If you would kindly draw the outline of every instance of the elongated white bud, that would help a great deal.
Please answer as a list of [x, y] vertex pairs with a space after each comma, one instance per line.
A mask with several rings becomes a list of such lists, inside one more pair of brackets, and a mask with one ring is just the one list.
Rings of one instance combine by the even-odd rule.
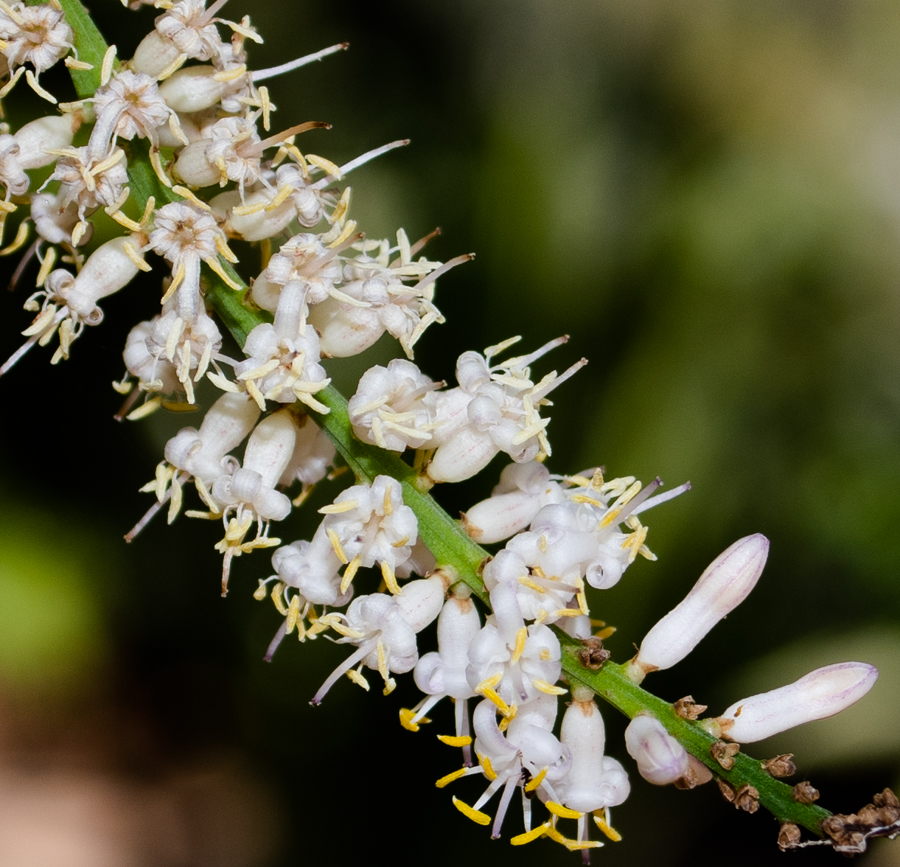
[[815, 670], [789, 685], [739, 701], [731, 706], [715, 721], [719, 728], [719, 736], [740, 743], [752, 743], [804, 723], [830, 717], [846, 709], [865, 695], [875, 683], [879, 673], [873, 665], [857, 662], [847, 662], [828, 666]]
[[644, 638], [638, 653], [628, 666], [628, 677], [639, 683], [648, 672], [670, 668], [684, 658], [716, 624], [743, 601], [756, 584], [765, 564], [769, 547], [769, 540], [759, 533], [738, 540], [715, 559], [706, 569], [684, 600], [657, 623]]

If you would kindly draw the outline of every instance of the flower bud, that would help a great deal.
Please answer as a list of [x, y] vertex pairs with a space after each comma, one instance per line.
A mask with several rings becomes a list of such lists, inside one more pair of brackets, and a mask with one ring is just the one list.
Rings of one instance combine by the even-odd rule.
[[845, 662], [817, 669], [789, 685], [739, 701], [731, 706], [715, 721], [719, 727], [721, 737], [740, 743], [752, 743], [804, 723], [832, 716], [849, 707], [865, 695], [875, 683], [879, 673], [873, 665], [857, 662]]
[[729, 547], [709, 565], [684, 600], [657, 623], [645, 637], [637, 655], [629, 665], [628, 676], [639, 683], [648, 672], [670, 668], [686, 656], [715, 625], [745, 599], [756, 583], [765, 564], [769, 547], [768, 539], [759, 533], [739, 540]]
[[630, 722], [625, 732], [625, 742], [627, 751], [635, 760], [639, 772], [644, 779], [655, 785], [669, 785], [687, 777], [690, 771], [689, 756], [685, 749], [668, 732], [659, 720], [647, 715], [638, 715]]
[[199, 65], [180, 69], [159, 85], [159, 93], [168, 106], [176, 112], [191, 114], [208, 109], [218, 103], [230, 84], [217, 78], [218, 72], [213, 66]]

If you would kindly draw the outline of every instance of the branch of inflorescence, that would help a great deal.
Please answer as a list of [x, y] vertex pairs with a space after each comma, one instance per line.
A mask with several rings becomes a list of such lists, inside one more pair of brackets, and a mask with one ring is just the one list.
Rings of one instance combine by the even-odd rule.
[[[738, 752], [730, 769], [723, 768], [712, 755], [711, 748], [717, 741], [699, 723], [679, 717], [672, 704], [644, 690], [625, 676], [625, 666], [607, 661], [596, 671], [582, 663], [583, 644], [557, 629], [563, 652], [563, 668], [571, 683], [586, 686], [631, 719], [639, 714], [651, 714], [692, 754], [735, 790], [749, 785], [758, 792], [758, 802], [780, 820], [802, 826], [821, 837], [821, 822], [832, 814], [819, 806], [800, 803], [793, 796], [792, 788], [769, 775], [760, 761]], [[354, 436], [348, 416], [346, 399], [331, 386], [315, 395], [329, 410], [328, 414], [309, 413], [333, 441], [339, 453], [360, 482], [370, 482], [378, 475], [390, 475], [402, 483], [404, 499], [417, 516], [421, 538], [434, 555], [439, 568], [454, 581], [464, 582], [485, 605], [489, 602], [480, 571], [490, 554], [468, 537], [458, 522], [449, 516], [430, 495], [417, 487], [418, 471], [395, 454], [361, 442]], [[224, 259], [220, 264], [234, 281], [245, 288], [238, 292], [228, 287], [205, 265], [207, 282], [206, 299], [241, 347], [253, 327], [272, 318], [249, 303], [247, 285]], [[59, 0], [75, 33], [75, 44], [80, 58], [94, 64], [93, 70], [70, 70], [78, 98], [90, 98], [100, 83], [100, 65], [109, 47], [79, 0]], [[140, 141], [130, 144], [129, 167], [130, 188], [135, 212], [140, 214], [151, 196], [159, 203], [178, 201], [182, 198], [160, 182], [150, 163], [149, 145]]]

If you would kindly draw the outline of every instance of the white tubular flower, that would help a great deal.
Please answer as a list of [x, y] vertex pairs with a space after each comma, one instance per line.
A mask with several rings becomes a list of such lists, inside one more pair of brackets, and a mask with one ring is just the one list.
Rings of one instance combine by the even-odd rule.
[[168, 441], [165, 447], [165, 459], [173, 468], [194, 478], [209, 490], [217, 479], [225, 473], [224, 460], [251, 432], [259, 419], [260, 412], [254, 402], [245, 394], [224, 393], [207, 411], [199, 429], [184, 428]]
[[184, 392], [188, 403], [194, 403], [194, 386], [205, 374], [212, 359], [218, 357], [223, 339], [214, 321], [201, 305], [193, 321], [185, 322], [174, 309], [174, 298], [164, 305], [162, 315], [140, 324], [129, 333], [123, 355], [127, 371], [138, 380], [140, 391], [158, 394], [169, 394]]
[[660, 721], [648, 715], [638, 715], [628, 725], [625, 732], [626, 749], [635, 761], [639, 772], [644, 779], [655, 785], [666, 785], [678, 782], [688, 777], [691, 772], [689, 755], [677, 740], [668, 733]]
[[203, 261], [228, 283], [230, 282], [218, 263], [219, 253], [231, 261], [237, 261], [227, 246], [224, 234], [211, 213], [190, 202], [171, 202], [157, 210], [154, 215], [154, 229], [150, 234], [146, 248], [154, 251], [173, 265], [173, 279], [163, 300], [177, 292], [176, 309], [179, 317], [186, 323], [193, 322], [202, 306], [200, 291], [200, 266]]
[[789, 685], [736, 702], [713, 722], [718, 736], [739, 743], [752, 743], [804, 723], [830, 717], [846, 709], [864, 696], [873, 686], [879, 673], [873, 665], [857, 662], [847, 662], [828, 666], [815, 670]]
[[[31, 204], [31, 216], [37, 234], [41, 240], [53, 245], [71, 246], [71, 241], [75, 228], [79, 221], [77, 210], [71, 203], [66, 206], [61, 206], [59, 194], [43, 193], [38, 193], [29, 196]], [[87, 242], [92, 234], [94, 228], [90, 225], [80, 240], [82, 244]]]
[[98, 304], [99, 300], [124, 288], [138, 273], [141, 260], [137, 252], [139, 241], [135, 241], [134, 236], [122, 236], [101, 245], [87, 260], [77, 276], [63, 269], [53, 270], [47, 278], [44, 289], [31, 296], [26, 303], [25, 310], [40, 311], [30, 327], [22, 333], [30, 339], [0, 368], [0, 374], [4, 373], [36, 342], [46, 345], [58, 328], [60, 345], [50, 362], [54, 364], [68, 358], [72, 342], [81, 334], [85, 326], [94, 326], [103, 321], [103, 313]]
[[410, 557], [411, 549], [417, 538], [418, 523], [414, 512], [403, 503], [401, 486], [394, 478], [381, 475], [375, 478], [371, 486], [355, 485], [340, 493], [334, 503], [319, 510], [326, 515], [324, 526], [339, 558], [348, 565], [343, 577], [343, 587], [347, 588], [360, 567], [371, 567], [378, 562], [389, 591], [397, 595], [401, 592], [396, 580], [396, 569]]
[[328, 386], [330, 380], [320, 362], [319, 340], [314, 328], [305, 321], [304, 289], [294, 282], [282, 292], [273, 324], [264, 323], [256, 326], [248, 336], [243, 349], [249, 357], [235, 366], [235, 374], [238, 381], [243, 382], [260, 407], [264, 409], [266, 399], [282, 403], [292, 403], [298, 400], [324, 415], [329, 411], [325, 405], [315, 399], [314, 395]]
[[49, 181], [60, 181], [59, 194], [60, 206], [68, 206], [71, 202], [77, 210], [80, 225], [73, 233], [73, 243], [77, 244], [81, 235], [87, 228], [85, 217], [102, 206], [118, 206], [122, 199], [128, 182], [127, 165], [124, 151], [114, 146], [109, 155], [102, 159], [97, 159], [87, 147], [67, 149], [59, 158]]
[[215, 11], [224, 4], [217, 2], [208, 11], [205, 7], [205, 0], [179, 0], [155, 21], [155, 30], [146, 36], [138, 46], [129, 66], [137, 72], [143, 72], [156, 78], [168, 71], [172, 71], [189, 58], [204, 61], [210, 60], [220, 52], [223, 43], [214, 22], [221, 20], [214, 18]]
[[[0, 9], [0, 52], [6, 59], [12, 78], [0, 95], [5, 96], [21, 76], [23, 70], [18, 68], [27, 62], [33, 66], [37, 75], [49, 68], [72, 49], [73, 30], [65, 20], [62, 8], [51, 3], [28, 6], [21, 1], [10, 5], [4, 3]], [[29, 71], [25, 73], [29, 84], [40, 96], [55, 103], [55, 99], [37, 83], [36, 77]]]
[[[568, 486], [564, 491], [565, 501], [584, 529], [592, 533], [597, 543], [597, 550], [591, 561], [585, 564], [584, 574], [588, 583], [598, 589], [608, 589], [618, 582], [627, 568], [639, 554], [654, 561], [656, 556], [644, 545], [649, 529], [636, 517], [641, 513], [690, 489], [689, 482], [663, 494], [651, 496], [663, 483], [658, 478], [645, 487], [631, 476], [604, 482], [600, 469], [596, 469], [575, 476], [563, 477]], [[623, 523], [629, 532], [621, 530]]]
[[480, 544], [488, 544], [506, 539], [525, 529], [532, 521], [543, 506], [562, 501], [564, 496], [558, 483], [551, 480], [549, 472], [542, 463], [532, 462], [508, 464], [501, 473], [499, 484], [494, 488], [490, 497], [476, 504], [463, 515], [463, 524], [470, 537]]
[[449, 395], [438, 401], [436, 421], [443, 423], [435, 432], [433, 443], [437, 449], [427, 469], [428, 476], [435, 482], [455, 482], [469, 478], [484, 468], [498, 452], [504, 451], [517, 463], [527, 462], [550, 454], [550, 447], [544, 431], [550, 419], [540, 419], [539, 408], [549, 402], [545, 397], [586, 363], [584, 358], [558, 376], [554, 371], [535, 384], [530, 379], [529, 363], [567, 340], [563, 337], [552, 341], [529, 355], [517, 357], [498, 365], [491, 365], [492, 358], [521, 338], [515, 338], [485, 350], [484, 356], [474, 352], [464, 353], [457, 362], [457, 377], [462, 392], [469, 397], [464, 417], [460, 412], [459, 399]]
[[300, 417], [296, 443], [292, 457], [280, 480], [280, 484], [288, 487], [298, 480], [303, 486], [303, 498], [314, 484], [326, 476], [329, 470], [334, 464], [336, 449], [324, 431], [310, 419], [308, 415]]
[[[586, 817], [591, 812], [597, 825], [610, 839], [617, 840], [620, 836], [611, 828], [609, 808], [623, 803], [631, 791], [627, 775], [618, 761], [605, 755], [605, 726], [599, 710], [588, 692], [579, 690], [564, 714], [560, 738], [571, 754], [571, 763], [565, 776], [555, 784], [557, 797], [546, 805], [553, 815], [549, 826], [537, 829], [520, 842], [527, 842], [545, 833], [571, 850], [595, 848], [603, 844], [589, 839]], [[577, 833], [573, 840], [554, 833], [559, 818], [577, 819]]]
[[420, 658], [414, 670], [414, 677], [417, 687], [427, 696], [412, 710], [400, 710], [400, 723], [409, 731], [419, 731], [419, 724], [430, 710], [444, 697], [452, 697], [455, 705], [455, 736], [466, 741], [461, 743], [464, 751], [464, 763], [467, 767], [471, 762], [469, 740], [467, 700], [476, 695], [469, 685], [466, 676], [466, 668], [468, 664], [468, 647], [481, 628], [480, 616], [471, 598], [452, 595], [444, 604], [438, 620], [438, 651], [428, 653]]
[[515, 614], [504, 611], [505, 605], [495, 602], [495, 597], [499, 602], [499, 593], [492, 595], [495, 612], [469, 646], [469, 662], [466, 673], [469, 684], [473, 690], [491, 700], [504, 715], [509, 717], [515, 714], [515, 707], [526, 704], [543, 694], [555, 696], [565, 693], [564, 689], [555, 685], [561, 673], [560, 650], [559, 641], [549, 628], [542, 624], [521, 625], [518, 629], [510, 630], [509, 625], [515, 622]]
[[[571, 752], [551, 733], [556, 714], [556, 698], [544, 696], [521, 710], [503, 732], [496, 719], [497, 709], [491, 701], [480, 702], [473, 715], [473, 724], [476, 736], [474, 747], [481, 766], [459, 770], [436, 782], [440, 788], [458, 778], [481, 772], [491, 781], [486, 790], [471, 807], [454, 796], [453, 804], [463, 815], [481, 825], [492, 824], [491, 835], [493, 839], [499, 838], [506, 813], [516, 789], [521, 788], [524, 821], [527, 833], [531, 832], [531, 804], [534, 793], [544, 801], [556, 802], [555, 784], [568, 772], [571, 762]], [[481, 809], [498, 791], [502, 792], [493, 822]]]
[[182, 429], [165, 444], [164, 459], [157, 467], [155, 480], [142, 487], [140, 491], [156, 493], [157, 501], [125, 537], [126, 541], [132, 541], [166, 502], [170, 503], [168, 513], [168, 523], [172, 523], [180, 511], [183, 498], [182, 487], [192, 476], [199, 495], [207, 506], [217, 511], [218, 507], [213, 503], [209, 492], [215, 481], [227, 471], [225, 464], [229, 453], [240, 444], [253, 428], [259, 416], [259, 410], [248, 395], [227, 393], [219, 398], [206, 413], [199, 430], [189, 427]]
[[260, 279], [253, 284], [253, 300], [262, 307], [273, 312], [276, 308], [282, 288], [292, 283], [299, 283], [305, 291], [305, 302], [308, 306], [320, 303], [330, 296], [342, 279], [342, 266], [337, 256], [339, 250], [326, 247], [317, 235], [309, 233], [300, 233], [290, 238], [270, 259], [267, 267]]
[[[227, 591], [227, 584], [232, 558], [261, 547], [269, 547], [280, 544], [280, 540], [268, 537], [269, 522], [283, 520], [291, 512], [291, 499], [275, 489], [293, 454], [297, 429], [296, 423], [289, 410], [282, 410], [269, 416], [259, 423], [248, 439], [242, 466], [235, 461], [232, 471], [220, 476], [212, 486], [212, 500], [221, 507], [226, 534], [215, 548], [224, 554], [222, 585], [223, 596]], [[245, 543], [244, 538], [255, 520], [258, 529], [254, 540]]]
[[136, 73], [126, 69], [113, 74], [108, 83], [99, 88], [92, 99], [96, 120], [87, 146], [92, 160], [101, 161], [107, 158], [111, 153], [117, 137], [131, 140], [136, 137], [149, 139], [152, 143], [157, 144], [156, 130], [174, 115], [161, 96], [155, 79], [143, 73]]
[[[386, 330], [399, 341], [408, 358], [413, 358], [413, 347], [429, 325], [435, 322], [443, 322], [444, 318], [433, 302], [435, 280], [452, 267], [473, 258], [469, 255], [458, 257], [443, 265], [422, 258], [412, 262], [411, 246], [402, 230], [398, 234], [398, 247], [391, 247], [388, 241], [364, 241], [354, 245], [361, 253], [347, 262], [344, 269], [343, 300], [330, 300], [314, 308], [310, 319], [322, 333], [323, 351], [335, 357], [347, 357], [361, 353], [376, 342]], [[411, 286], [405, 281], [415, 281]]]
[[289, 498], [275, 489], [293, 454], [297, 428], [292, 416], [286, 409], [269, 416], [257, 425], [250, 437], [245, 450], [243, 466], [238, 466], [231, 472], [219, 476], [213, 487], [213, 498], [224, 506], [226, 514], [232, 510], [238, 511], [238, 521], [244, 513], [251, 513], [259, 522], [281, 521], [290, 513], [291, 505]]
[[356, 392], [348, 403], [349, 416], [355, 433], [361, 440], [392, 451], [403, 452], [406, 448], [421, 449], [430, 439], [433, 426], [434, 390], [442, 386], [424, 375], [415, 364], [403, 359], [394, 359], [385, 367], [374, 365], [360, 379]]
[[756, 534], [737, 541], [716, 558], [703, 573], [685, 599], [653, 627], [644, 639], [638, 653], [628, 665], [626, 674], [636, 682], [640, 682], [648, 672], [670, 668], [686, 656], [718, 622], [735, 608], [752, 590], [761, 574], [767, 558], [769, 542], [763, 535]]
[[69, 146], [80, 122], [73, 114], [40, 118], [26, 124], [12, 135], [7, 132], [0, 133], [0, 180], [7, 192], [7, 201], [10, 195], [21, 196], [29, 190], [30, 181], [25, 170], [40, 168], [52, 164], [58, 155], [50, 152]]
[[341, 582], [339, 571], [342, 564], [335, 552], [327, 533], [321, 523], [311, 541], [301, 540], [277, 549], [272, 558], [272, 566], [277, 574], [268, 580], [279, 580], [289, 587], [296, 589], [306, 601], [317, 605], [340, 606], [349, 602], [353, 594], [352, 586], [342, 593], [340, 587]]
[[[361, 673], [362, 666], [377, 670], [384, 680], [384, 695], [388, 694], [397, 686], [390, 673], [405, 673], [413, 669], [418, 659], [416, 635], [437, 617], [443, 604], [445, 588], [441, 577], [435, 576], [409, 582], [397, 596], [378, 593], [357, 598], [350, 605], [346, 614], [333, 613], [321, 619], [342, 635], [338, 642], [356, 645], [358, 649], [327, 678], [310, 703], [317, 707], [334, 683], [344, 674], [367, 690], [369, 685]], [[359, 670], [353, 671], [358, 662]]]

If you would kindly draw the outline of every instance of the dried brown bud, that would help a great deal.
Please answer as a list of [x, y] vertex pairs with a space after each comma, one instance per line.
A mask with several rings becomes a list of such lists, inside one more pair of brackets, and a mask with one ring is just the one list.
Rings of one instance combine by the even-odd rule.
[[578, 658], [582, 665], [587, 668], [593, 670], [599, 670], [602, 666], [610, 657], [610, 652], [602, 648], [602, 640], [598, 637], [594, 636], [581, 640], [583, 646], [578, 652]]
[[800, 844], [801, 834], [799, 827], [795, 824], [788, 822], [781, 825], [777, 841], [779, 848], [783, 851], [790, 849], [795, 848]]
[[735, 761], [734, 756], [738, 753], [740, 748], [739, 744], [733, 743], [726, 743], [720, 739], [711, 745], [710, 750], [713, 757], [723, 769], [730, 770], [734, 767]]
[[900, 831], [900, 802], [890, 788], [873, 797], [873, 803], [862, 808], [858, 814], [834, 815], [822, 820], [821, 829], [831, 839], [834, 850], [847, 854], [853, 854], [865, 852], [868, 838], [878, 836], [896, 836]]
[[702, 705], [695, 703], [693, 697], [689, 695], [675, 702], [673, 706], [676, 714], [683, 719], [694, 721], [697, 720], [700, 714], [707, 710], [707, 706]]
[[735, 790], [728, 782], [719, 777], [715, 777], [716, 781], [723, 796], [728, 803], [733, 803], [735, 800]]
[[773, 777], [780, 778], [790, 776], [796, 773], [796, 767], [792, 760], [793, 754], [783, 754], [762, 762], [762, 768]]
[[748, 784], [745, 784], [739, 788], [735, 794], [735, 804], [736, 808], [752, 813], [756, 812], [759, 807], [759, 793], [756, 788]]
[[793, 788], [793, 796], [795, 800], [802, 804], [808, 805], [814, 803], [819, 797], [819, 791], [812, 786], [808, 781], [797, 783]]

